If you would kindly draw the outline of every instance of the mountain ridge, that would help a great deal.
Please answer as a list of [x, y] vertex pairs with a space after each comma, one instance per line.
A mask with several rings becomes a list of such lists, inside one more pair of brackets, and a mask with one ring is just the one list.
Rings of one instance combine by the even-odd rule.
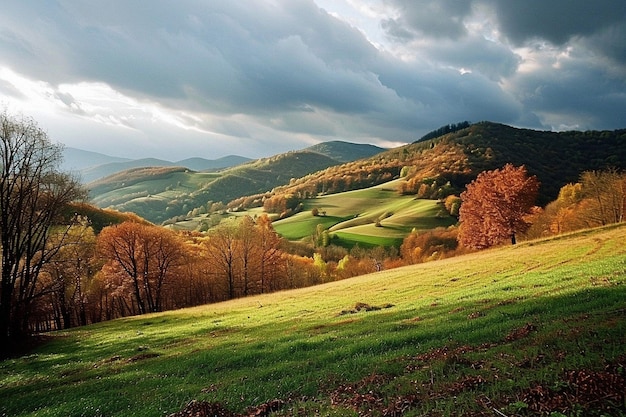
[[[238, 155], [229, 155], [214, 159], [210, 159], [199, 157], [192, 157], [176, 161], [172, 161], [149, 157], [134, 159], [116, 157], [96, 152], [70, 147], [65, 147], [63, 151], [64, 157], [62, 168], [66, 171], [71, 171], [78, 174], [82, 182], [86, 184], [129, 169], [147, 167], [171, 167], [180, 166], [196, 171], [203, 171], [218, 170], [232, 167], [254, 161], [254, 159]], [[336, 160], [341, 163], [368, 157], [387, 150], [371, 144], [360, 144], [343, 141], [330, 141], [316, 144], [300, 150], [318, 153]]]

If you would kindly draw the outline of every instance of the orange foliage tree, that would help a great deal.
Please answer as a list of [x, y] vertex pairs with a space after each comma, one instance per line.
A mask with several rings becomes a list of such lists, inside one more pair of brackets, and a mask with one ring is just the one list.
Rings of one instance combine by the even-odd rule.
[[206, 259], [211, 268], [214, 277], [217, 282], [222, 282], [227, 290], [228, 298], [232, 298], [270, 291], [280, 287], [276, 281], [280, 279], [279, 272], [281, 258], [279, 249], [280, 239], [274, 230], [268, 217], [264, 215], [255, 220], [248, 216], [238, 220], [224, 222], [210, 231], [204, 245], [206, 249]]
[[175, 276], [175, 269], [180, 266], [184, 258], [185, 250], [182, 242], [176, 234], [166, 229], [132, 222], [125, 222], [119, 225], [104, 228], [99, 235], [97, 244], [99, 253], [107, 262], [103, 270], [118, 280], [121, 287], [128, 287], [133, 295], [137, 313], [141, 314], [163, 310], [165, 284]]
[[458, 235], [458, 228], [438, 228], [433, 230], [419, 232], [413, 231], [404, 239], [400, 249], [400, 253], [405, 264], [409, 265], [434, 260], [441, 259], [455, 255], [459, 252], [457, 239]]
[[50, 282], [43, 292], [47, 295], [41, 299], [43, 306], [39, 309], [46, 311], [53, 321], [57, 329], [73, 327], [79, 325], [85, 325], [89, 323], [88, 316], [89, 290], [97, 268], [99, 267], [95, 255], [96, 238], [92, 227], [85, 223], [74, 225], [62, 235], [56, 233], [51, 237], [51, 241], [65, 240], [53, 257], [43, 268], [44, 274]]
[[527, 236], [532, 237], [550, 236], [581, 229], [600, 226], [623, 221], [626, 210], [626, 173], [611, 169], [603, 171], [587, 171], [580, 175], [580, 182], [563, 186], [560, 191], [557, 199], [547, 205], [533, 223], [532, 227]]
[[462, 245], [476, 249], [483, 249], [503, 242], [509, 238], [514, 245], [516, 241], [516, 234], [525, 232], [530, 225], [525, 218], [531, 211], [538, 193], [539, 182], [535, 176], [529, 176], [524, 166], [516, 167], [511, 164], [507, 164], [501, 169], [483, 172], [473, 181], [468, 185], [466, 190], [461, 194], [462, 204], [459, 211], [459, 217], [461, 224], [459, 232], [459, 241]]

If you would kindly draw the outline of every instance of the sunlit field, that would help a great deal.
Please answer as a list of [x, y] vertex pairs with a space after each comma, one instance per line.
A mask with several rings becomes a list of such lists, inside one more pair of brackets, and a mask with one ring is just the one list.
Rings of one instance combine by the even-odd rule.
[[[493, 415], [536, 415], [542, 398], [570, 392], [572, 372], [584, 372], [598, 381], [624, 364], [626, 356], [626, 226], [622, 225], [533, 242], [382, 272], [308, 288], [253, 297], [177, 311], [134, 317], [46, 335], [39, 348], [0, 363], [0, 416], [163, 416], [179, 411], [192, 400], [214, 402], [235, 413], [244, 413], [274, 400], [274, 416], [311, 415], [334, 416], [380, 415], [393, 411], [405, 416], [454, 416], [472, 412]], [[579, 386], [565, 415], [624, 415], [624, 403], [614, 403], [609, 391], [600, 402], [585, 402]]]
[[[318, 224], [328, 229], [335, 238], [332, 243], [347, 247], [351, 247], [358, 243], [361, 247], [386, 246], [394, 246], [399, 247], [403, 239], [413, 230], [431, 230], [437, 227], [446, 227], [455, 223], [456, 219], [442, 212], [443, 206], [435, 200], [417, 199], [413, 196], [403, 196], [396, 192], [397, 180], [382, 185], [361, 190], [352, 191], [314, 198], [305, 201], [305, 210], [289, 218], [274, 222], [275, 230], [284, 237], [290, 240], [299, 240], [313, 235]], [[321, 215], [313, 216], [310, 212], [316, 208]]]

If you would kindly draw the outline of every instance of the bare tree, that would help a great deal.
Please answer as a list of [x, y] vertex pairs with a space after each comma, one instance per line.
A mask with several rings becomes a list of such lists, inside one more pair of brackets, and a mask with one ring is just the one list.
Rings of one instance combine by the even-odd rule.
[[39, 296], [37, 282], [42, 267], [59, 249], [65, 240], [61, 239], [54, 245], [49, 244], [50, 229], [60, 224], [60, 212], [69, 203], [85, 195], [78, 181], [58, 170], [62, 155], [62, 146], [51, 143], [44, 131], [40, 129], [32, 119], [11, 116], [5, 110], [0, 116], [0, 243], [2, 247], [2, 265], [0, 289], [0, 350], [7, 348], [10, 340], [28, 331], [28, 320], [32, 301]]

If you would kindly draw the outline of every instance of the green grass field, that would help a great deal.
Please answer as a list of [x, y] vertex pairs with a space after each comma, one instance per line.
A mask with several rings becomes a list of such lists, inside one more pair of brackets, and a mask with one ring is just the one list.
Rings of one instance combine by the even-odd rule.
[[[617, 416], [626, 414], [622, 387], [626, 353], [626, 224], [542, 241], [535, 241], [434, 262], [367, 275], [314, 287], [265, 295], [177, 311], [123, 319], [47, 335], [45, 344], [21, 356], [0, 362], [0, 416], [166, 416], [183, 408], [191, 400], [209, 401], [237, 413], [258, 412], [272, 408], [275, 412], [257, 415], [375, 416], [379, 415], [432, 416], [490, 415]], [[596, 395], [589, 398], [582, 394], [590, 383]]]
[[[395, 190], [397, 181], [391, 182], [371, 188], [318, 197], [305, 201], [305, 210], [289, 218], [274, 222], [275, 230], [284, 237], [290, 240], [299, 240], [313, 235], [319, 223], [336, 236], [332, 243], [347, 247], [351, 247], [358, 243], [360, 247], [393, 246], [399, 247], [403, 240], [413, 229], [422, 230], [431, 230], [438, 227], [447, 227], [455, 223], [456, 219], [447, 215], [441, 215], [443, 206], [435, 200], [419, 200], [412, 196], [399, 195]], [[310, 211], [316, 207], [323, 216], [313, 216]], [[380, 226], [375, 226], [378, 220]]]

